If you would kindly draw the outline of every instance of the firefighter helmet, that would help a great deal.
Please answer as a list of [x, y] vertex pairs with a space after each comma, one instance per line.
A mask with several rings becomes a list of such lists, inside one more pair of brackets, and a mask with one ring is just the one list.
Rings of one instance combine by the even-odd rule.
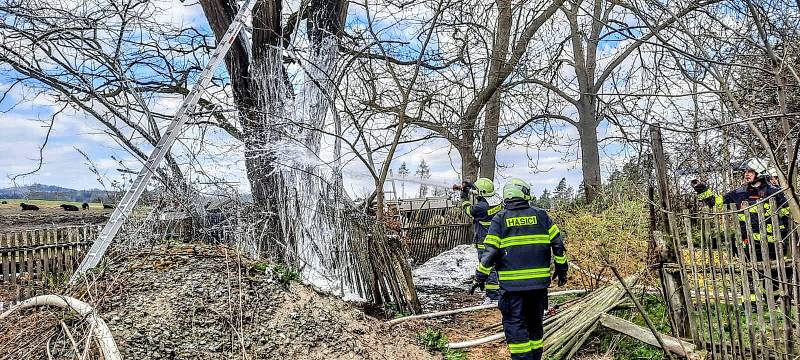
[[766, 168], [761, 160], [754, 158], [752, 158], [745, 161], [740, 165], [739, 170], [746, 172], [750, 171], [754, 172], [757, 176], [765, 172]]
[[495, 195], [494, 185], [491, 179], [485, 178], [480, 178], [475, 181], [474, 186], [478, 191], [478, 195], [482, 197], [490, 197]]
[[530, 185], [522, 179], [516, 178], [512, 178], [504, 185], [503, 190], [503, 199], [520, 198], [524, 200], [531, 200], [530, 191]]

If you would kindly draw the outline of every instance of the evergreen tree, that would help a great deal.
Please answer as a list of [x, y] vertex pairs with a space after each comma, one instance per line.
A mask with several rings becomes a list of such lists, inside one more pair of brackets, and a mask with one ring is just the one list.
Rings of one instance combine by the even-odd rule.
[[[421, 180], [430, 179], [430, 168], [424, 159], [420, 163], [415, 173]], [[419, 193], [419, 197], [423, 197], [427, 196], [428, 192], [428, 186], [424, 184], [420, 184]]]
[[558, 203], [564, 202], [565, 200], [565, 195], [567, 188], [566, 179], [562, 178], [559, 182], [553, 193], [553, 199]]
[[548, 189], [544, 189], [541, 196], [539, 197], [537, 206], [544, 209], [550, 209], [552, 205], [553, 201], [551, 197], [551, 194]]
[[575, 194], [574, 204], [576, 207], [580, 207], [586, 205], [585, 196], [584, 194], [585, 192], [583, 180], [579, 185]]
[[[408, 176], [409, 172], [406, 162], [404, 160], [404, 163], [403, 161], [398, 169], [398, 174], [401, 179], [405, 179]], [[405, 181], [401, 181], [401, 194], [402, 198], [405, 198]]]
[[554, 191], [553, 196], [554, 205], [558, 208], [562, 208], [567, 207], [573, 205], [575, 195], [574, 190], [570, 185], [568, 185], [565, 178], [562, 178]]

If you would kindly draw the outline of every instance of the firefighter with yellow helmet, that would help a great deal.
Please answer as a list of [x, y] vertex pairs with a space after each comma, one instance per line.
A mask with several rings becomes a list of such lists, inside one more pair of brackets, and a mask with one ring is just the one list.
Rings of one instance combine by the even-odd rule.
[[530, 206], [530, 186], [522, 179], [511, 179], [503, 188], [504, 209], [500, 211], [493, 217], [484, 241], [485, 250], [480, 259], [475, 276], [475, 286], [481, 287], [492, 271], [496, 271], [499, 279], [500, 295], [498, 307], [501, 312], [506, 341], [513, 360], [540, 360], [543, 352], [543, 315], [548, 306], [547, 290], [551, 281], [550, 267], [553, 260], [555, 271], [552, 277], [561, 286], [566, 283], [568, 267], [566, 251], [560, 230], [553, 222], [545, 210]]
[[[479, 178], [473, 183], [466, 181], [462, 182], [461, 186], [456, 188], [461, 190], [462, 207], [467, 215], [473, 219], [474, 238], [473, 241], [476, 248], [479, 260], [485, 250], [483, 243], [493, 216], [502, 209], [502, 203], [491, 205], [488, 200], [495, 195], [494, 183], [489, 178]], [[484, 286], [485, 294], [485, 302], [497, 301], [499, 297], [499, 286], [496, 272], [491, 272]], [[470, 199], [471, 193], [475, 195], [475, 199], [474, 204]]]

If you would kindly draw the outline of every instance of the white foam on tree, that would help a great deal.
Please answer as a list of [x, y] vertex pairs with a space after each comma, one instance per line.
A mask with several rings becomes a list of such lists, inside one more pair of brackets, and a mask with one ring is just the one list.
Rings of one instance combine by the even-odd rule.
[[432, 258], [417, 268], [413, 270], [413, 276], [416, 285], [421, 286], [449, 287], [463, 289], [468, 288], [477, 266], [477, 254], [474, 245], [470, 244], [466, 245], [459, 245]]

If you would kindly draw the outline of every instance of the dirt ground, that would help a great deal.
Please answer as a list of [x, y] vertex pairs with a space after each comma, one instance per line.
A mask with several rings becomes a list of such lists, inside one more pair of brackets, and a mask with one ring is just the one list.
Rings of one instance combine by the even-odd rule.
[[[89, 210], [82, 210], [75, 212], [66, 212], [58, 206], [63, 202], [48, 201], [46, 202], [38, 202], [30, 201], [40, 207], [40, 211], [22, 211], [19, 205], [20, 200], [10, 200], [6, 199], [7, 204], [0, 204], [0, 231], [11, 231], [38, 228], [92, 224], [101, 224], [107, 220], [112, 210], [108, 209], [104, 209], [98, 204], [90, 204]], [[75, 204], [70, 202], [64, 202], [62, 203]]]
[[[281, 280], [281, 273], [260, 266], [229, 248], [204, 245], [158, 246], [148, 252], [111, 257], [109, 264], [98, 271], [96, 280], [67, 289], [62, 292], [92, 303], [108, 325], [125, 359], [219, 359], [242, 358], [316, 359], [435, 359], [436, 355], [423, 348], [411, 334], [394, 331], [350, 304], [297, 283]], [[55, 358], [69, 358], [74, 354], [58, 322], [61, 318], [77, 337], [86, 332], [84, 322], [54, 310], [20, 312], [0, 322], [0, 359], [43, 359], [49, 350]]]
[[[412, 334], [423, 332], [428, 328], [440, 330], [448, 339], [451, 343], [475, 339], [497, 333], [493, 328], [500, 324], [502, 318], [498, 309], [489, 309], [479, 311], [421, 320], [413, 320], [397, 326], [401, 329]], [[469, 295], [464, 290], [449, 288], [418, 287], [418, 294], [423, 307], [423, 313], [427, 313], [454, 309], [478, 305], [482, 304], [483, 298], [482, 294]], [[482, 360], [492, 360], [509, 359], [509, 354], [504, 341], [496, 341], [479, 346], [470, 348], [465, 351], [467, 359]]]
[[[446, 335], [450, 343], [472, 340], [502, 332], [501, 315], [498, 309], [483, 310], [428, 319], [414, 320], [398, 325], [398, 329], [413, 334], [424, 332], [428, 328], [439, 330]], [[423, 313], [428, 313], [455, 309], [479, 305], [483, 302], [482, 295], [469, 295], [463, 290], [448, 288], [418, 287], [418, 294], [423, 307]], [[510, 356], [505, 341], [499, 340], [469, 348], [463, 350], [468, 360], [508, 360]], [[611, 360], [610, 354], [599, 353], [599, 349], [586, 344], [576, 355], [576, 359], [585, 360]], [[566, 298], [550, 298], [550, 306], [566, 301]]]

